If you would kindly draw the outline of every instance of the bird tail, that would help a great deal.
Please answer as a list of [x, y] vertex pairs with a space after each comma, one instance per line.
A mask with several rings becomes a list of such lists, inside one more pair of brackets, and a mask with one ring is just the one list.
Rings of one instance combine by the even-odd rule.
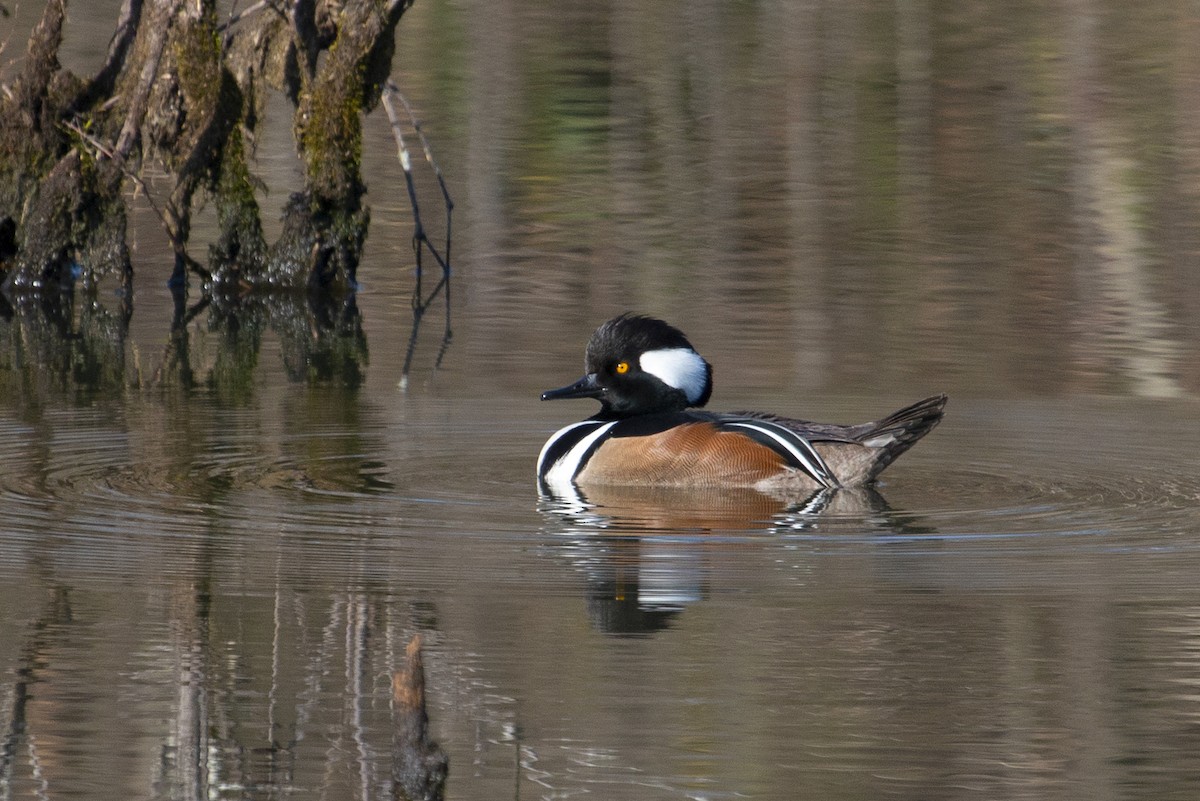
[[872, 466], [867, 481], [872, 479], [936, 426], [942, 419], [948, 398], [944, 393], [924, 399], [897, 411], [879, 421], [865, 426], [865, 430], [858, 439], [862, 444], [880, 449], [878, 457]]

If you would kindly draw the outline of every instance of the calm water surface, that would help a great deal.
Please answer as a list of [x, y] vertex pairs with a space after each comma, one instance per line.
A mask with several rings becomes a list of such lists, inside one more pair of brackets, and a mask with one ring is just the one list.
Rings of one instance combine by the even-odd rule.
[[[114, 295], [6, 310], [0, 334], [0, 799], [376, 799], [392, 797], [391, 677], [412, 634], [423, 635], [432, 728], [450, 758], [450, 799], [1188, 799], [1200, 796], [1200, 296], [1195, 259], [1200, 250], [1200, 79], [1195, 20], [1174, 4], [1065, 3], [1014, 11], [987, 4], [735, 3], [492, 4], [420, 1], [402, 23], [397, 76], [422, 114], [457, 201], [452, 340], [439, 300], [423, 318], [404, 380], [413, 322], [410, 219], [386, 124], [368, 119], [373, 226], [356, 305], [314, 310], [303, 304], [199, 309], [176, 327], [164, 286], [171, 258], [152, 213], [134, 221], [139, 283], [128, 318]], [[780, 502], [750, 493], [607, 492], [580, 499], [538, 499], [532, 465], [548, 433], [593, 411], [588, 402], [540, 404], [537, 393], [579, 377], [587, 333], [606, 317], [631, 308], [677, 322], [716, 367], [715, 408], [758, 408], [845, 423], [875, 418], [933, 391], [952, 394], [947, 421], [886, 473], [877, 493]], [[259, 160], [277, 209], [297, 176], [284, 119], [259, 135]], [[108, 30], [111, 8], [75, 8], [76, 24]], [[105, 45], [67, 31], [80, 65]], [[37, 9], [25, 3], [3, 25], [26, 32]]]

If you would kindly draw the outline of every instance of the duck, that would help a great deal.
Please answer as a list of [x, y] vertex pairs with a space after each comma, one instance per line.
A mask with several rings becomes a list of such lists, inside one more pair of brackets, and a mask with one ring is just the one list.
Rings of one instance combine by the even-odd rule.
[[882, 471], [942, 421], [948, 398], [944, 393], [929, 396], [876, 421], [847, 425], [815, 422], [755, 411], [712, 412], [703, 409], [713, 393], [713, 369], [679, 329], [653, 316], [624, 313], [597, 327], [586, 346], [584, 376], [571, 384], [541, 393], [541, 400], [589, 398], [600, 402], [599, 413], [555, 431], [542, 448], [537, 461], [538, 488], [551, 494], [563, 494], [584, 487], [637, 486], [707, 488], [751, 488], [772, 494], [870, 487]]

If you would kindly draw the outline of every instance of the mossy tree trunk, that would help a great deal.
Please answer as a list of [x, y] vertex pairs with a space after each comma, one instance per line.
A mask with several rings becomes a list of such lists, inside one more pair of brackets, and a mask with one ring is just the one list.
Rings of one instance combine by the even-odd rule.
[[[69, 73], [57, 61], [68, 0], [48, 0], [41, 21], [31, 35], [23, 69], [0, 99], [0, 240], [7, 234], [12, 243], [0, 242], [0, 268], [8, 292], [90, 284], [113, 273], [128, 281], [131, 260], [125, 243], [125, 187], [152, 158], [173, 176], [173, 188], [155, 203], [175, 252], [172, 283], [182, 287], [190, 273], [200, 276], [207, 292], [223, 294], [259, 289], [315, 289], [335, 294], [352, 289], [369, 219], [362, 173], [362, 115], [377, 105], [394, 53], [396, 25], [413, 0], [292, 0], [261, 5], [226, 27], [218, 22], [215, 0], [125, 0], [104, 66], [87, 81]], [[283, 234], [272, 246], [265, 243], [248, 151], [270, 87], [284, 92], [294, 105], [295, 144], [305, 166], [305, 188], [288, 201]], [[218, 232], [204, 267], [188, 249], [192, 212], [200, 197], [211, 198], [217, 211]]]

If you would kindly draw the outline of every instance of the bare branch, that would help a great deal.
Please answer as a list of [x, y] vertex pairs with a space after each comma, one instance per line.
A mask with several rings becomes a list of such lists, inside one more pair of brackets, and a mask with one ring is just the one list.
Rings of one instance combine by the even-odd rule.
[[120, 72], [124, 65], [127, 54], [136, 36], [143, 10], [144, 0], [124, 0], [118, 20], [117, 27], [110, 42], [105, 64], [91, 81], [85, 94], [86, 98], [98, 98], [111, 93]]
[[[435, 365], [440, 365], [452, 336], [450, 284], [450, 244], [453, 204], [440, 169], [433, 157], [431, 148], [409, 103], [392, 81], [388, 80], [384, 87], [381, 98], [397, 147], [398, 158], [405, 175], [406, 185], [414, 217], [414, 230], [413, 241], [416, 283], [412, 300], [413, 325], [401, 374], [400, 387], [406, 388], [420, 326], [424, 314], [438, 294], [445, 292], [445, 330]], [[421, 141], [425, 157], [436, 175], [446, 208], [446, 242], [444, 254], [439, 252], [427, 236], [420, 214], [420, 209], [413, 177], [411, 160], [405, 139], [403, 125], [392, 100], [393, 95], [399, 99], [408, 115], [410, 124]], [[442, 269], [442, 276], [427, 297], [423, 295], [422, 286], [423, 271], [422, 255], [427, 248]]]
[[[385, 86], [382, 100], [398, 150], [398, 158], [405, 175], [407, 187], [413, 212], [416, 229], [414, 237], [425, 242], [444, 273], [449, 274], [449, 251], [453, 202], [448, 192], [443, 175], [432, 155], [432, 150], [410, 105], [393, 82], [389, 80]], [[433, 169], [443, 196], [447, 213], [446, 251], [444, 255], [438, 252], [427, 239], [421, 217], [415, 186], [412, 175], [411, 160], [404, 138], [402, 124], [390, 99], [393, 95], [399, 99], [407, 112], [412, 126], [421, 141], [426, 159]]]
[[170, 23], [173, 19], [182, 0], [153, 0], [157, 14], [151, 20], [146, 58], [122, 128], [114, 149], [114, 158], [123, 161], [128, 157], [140, 135], [141, 126], [146, 113], [149, 97], [155, 81], [167, 38]]

